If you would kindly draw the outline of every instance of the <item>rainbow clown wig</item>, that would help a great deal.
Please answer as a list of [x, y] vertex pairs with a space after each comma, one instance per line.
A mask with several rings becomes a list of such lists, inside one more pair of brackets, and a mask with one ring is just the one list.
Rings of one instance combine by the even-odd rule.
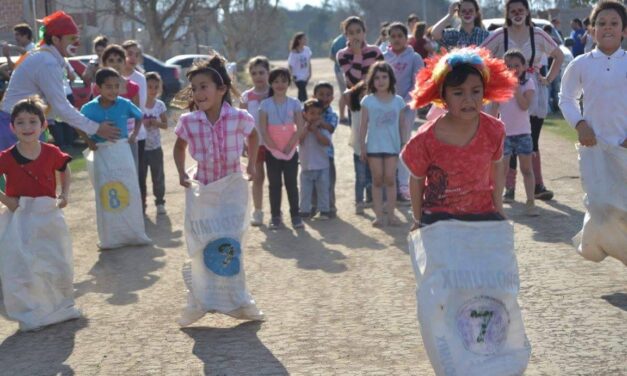
[[426, 59], [426, 67], [417, 74], [415, 87], [411, 94], [413, 99], [412, 108], [420, 108], [432, 102], [441, 107], [444, 107], [443, 94], [443, 84], [447, 75], [456, 67], [463, 64], [467, 64], [475, 68], [482, 78], [484, 89], [484, 102], [501, 102], [506, 101], [512, 97], [517, 86], [518, 81], [514, 74], [509, 70], [502, 59], [492, 57], [487, 49], [476, 47], [467, 47], [458, 49]]

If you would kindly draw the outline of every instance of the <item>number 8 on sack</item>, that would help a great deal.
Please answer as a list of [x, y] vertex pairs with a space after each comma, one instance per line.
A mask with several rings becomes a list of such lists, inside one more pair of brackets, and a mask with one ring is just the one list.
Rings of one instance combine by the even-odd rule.
[[100, 196], [103, 207], [106, 211], [111, 212], [119, 212], [123, 210], [128, 207], [129, 203], [129, 192], [127, 188], [120, 182], [110, 182], [103, 185], [100, 190]]

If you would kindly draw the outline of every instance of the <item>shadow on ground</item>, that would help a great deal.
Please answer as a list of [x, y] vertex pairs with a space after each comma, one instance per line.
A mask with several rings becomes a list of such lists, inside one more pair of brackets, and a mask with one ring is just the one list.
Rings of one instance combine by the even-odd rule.
[[600, 297], [605, 300], [612, 305], [624, 311], [627, 311], [627, 293], [624, 293], [620, 292], [618, 293], [614, 293], [610, 295], [606, 295]]
[[183, 234], [182, 230], [172, 231], [172, 222], [168, 214], [164, 215], [157, 215], [155, 219], [145, 218], [146, 233], [153, 242], [153, 244], [161, 248], [175, 248], [180, 246], [184, 243], [180, 239]]
[[287, 371], [283, 365], [261, 341], [257, 335], [262, 326], [261, 322], [245, 322], [231, 328], [215, 328], [193, 327], [180, 329], [194, 340], [193, 354], [204, 362], [204, 375], [288, 375]]
[[157, 259], [166, 255], [163, 250], [152, 246], [143, 246], [141, 247], [128, 247], [112, 250], [101, 251], [98, 260], [88, 273], [91, 278], [75, 283], [74, 286], [76, 291], [75, 295], [76, 299], [88, 293], [94, 293], [110, 295], [106, 300], [109, 304], [118, 305], [125, 305], [135, 303], [139, 300], [136, 292], [152, 286], [159, 278], [154, 272], [162, 268], [166, 262]]
[[0, 345], [0, 374], [5, 375], [56, 375], [67, 376], [75, 374], [74, 370], [64, 362], [73, 353], [76, 333], [89, 325], [85, 318], [69, 321], [49, 326], [35, 332], [17, 332], [3, 341]]

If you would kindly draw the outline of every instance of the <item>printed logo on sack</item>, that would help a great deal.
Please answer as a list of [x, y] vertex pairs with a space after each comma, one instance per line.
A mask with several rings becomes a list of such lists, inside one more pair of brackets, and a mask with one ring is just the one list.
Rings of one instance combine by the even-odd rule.
[[123, 210], [128, 207], [129, 203], [129, 192], [125, 185], [118, 181], [113, 182], [109, 182], [103, 185], [100, 190], [100, 200], [103, 207], [106, 211], [113, 212], [119, 212]]
[[457, 329], [466, 350], [479, 355], [490, 355], [494, 354], [500, 350], [507, 337], [507, 333], [510, 321], [509, 314], [504, 304], [500, 301], [494, 298], [487, 296], [479, 296], [469, 300], [462, 305], [459, 309], [456, 316]]
[[233, 238], [220, 238], [209, 243], [205, 248], [203, 252], [204, 262], [208, 269], [218, 275], [226, 277], [230, 277], [238, 274], [240, 270], [241, 244]]

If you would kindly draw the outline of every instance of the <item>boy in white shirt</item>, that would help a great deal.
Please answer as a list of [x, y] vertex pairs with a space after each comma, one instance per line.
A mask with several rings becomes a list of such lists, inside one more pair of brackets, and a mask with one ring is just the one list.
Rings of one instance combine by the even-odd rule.
[[[625, 116], [627, 109], [627, 52], [621, 48], [622, 38], [627, 35], [627, 13], [623, 4], [613, 1], [602, 1], [597, 4], [591, 14], [590, 18], [597, 47], [593, 51], [579, 56], [567, 67], [562, 79], [559, 105], [566, 120], [577, 130], [579, 141], [583, 146], [594, 146], [599, 140], [610, 145], [621, 145], [627, 148], [627, 122]], [[583, 92], [584, 97], [583, 102], [583, 115], [581, 114], [578, 100]]]

